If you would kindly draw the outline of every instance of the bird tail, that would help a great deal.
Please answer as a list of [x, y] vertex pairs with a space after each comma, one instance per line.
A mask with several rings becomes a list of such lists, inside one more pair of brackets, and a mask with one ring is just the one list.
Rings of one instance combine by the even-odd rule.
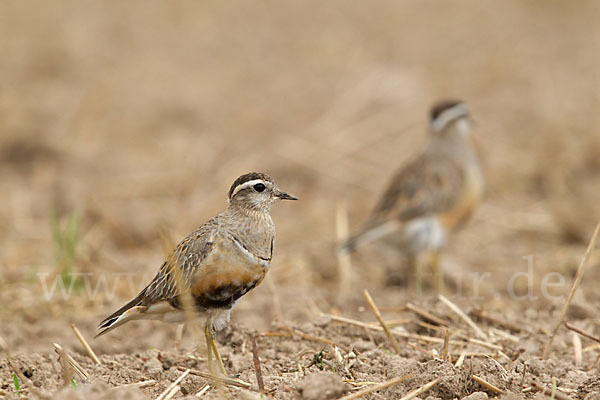
[[337, 247], [337, 251], [340, 253], [352, 253], [357, 250], [356, 249], [359, 241], [360, 235], [361, 234], [356, 234], [338, 243]]
[[362, 229], [339, 244], [337, 248], [339, 252], [344, 252], [351, 253], [355, 251], [357, 247], [375, 241], [392, 233], [398, 231], [401, 225], [400, 221], [392, 220], [379, 224], [372, 223], [362, 228]]
[[103, 329], [94, 337], [96, 338], [107, 333], [131, 320], [144, 318], [142, 315], [147, 307], [138, 305], [145, 294], [143, 290], [140, 294], [122, 307], [106, 318], [99, 324], [98, 329]]

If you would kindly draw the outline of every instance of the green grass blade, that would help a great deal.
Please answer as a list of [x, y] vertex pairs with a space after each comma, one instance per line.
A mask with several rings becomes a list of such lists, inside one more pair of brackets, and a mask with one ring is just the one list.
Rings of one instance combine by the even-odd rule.
[[18, 377], [15, 372], [13, 375], [13, 380], [15, 388], [17, 392], [20, 396], [20, 385]]

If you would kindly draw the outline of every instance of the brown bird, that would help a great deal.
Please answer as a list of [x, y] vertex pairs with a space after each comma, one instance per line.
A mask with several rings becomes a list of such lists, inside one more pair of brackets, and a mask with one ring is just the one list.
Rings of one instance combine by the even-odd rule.
[[181, 241], [163, 264], [152, 282], [131, 301], [102, 321], [99, 326], [100, 331], [96, 337], [111, 331], [129, 321], [140, 319], [153, 319], [168, 322], [184, 322], [197, 313], [206, 315], [205, 333], [211, 370], [213, 353], [221, 371], [225, 375], [225, 369], [214, 339], [214, 332], [223, 329], [229, 321], [231, 309], [242, 296], [260, 284], [269, 270], [275, 238], [275, 227], [270, 215], [271, 205], [278, 199], [293, 200], [297, 198], [279, 190], [272, 178], [266, 174], [254, 172], [240, 176], [232, 185], [228, 194], [228, 205], [225, 211], [211, 219]]
[[471, 140], [472, 125], [467, 106], [464, 102], [450, 100], [435, 104], [430, 111], [430, 140], [423, 153], [411, 162], [398, 170], [374, 209], [359, 231], [339, 246], [342, 251], [351, 251], [361, 245], [371, 242], [381, 242], [399, 250], [407, 257], [411, 274], [417, 278], [417, 289], [421, 290], [420, 275], [417, 269], [418, 255], [429, 252], [432, 256], [431, 266], [438, 291], [442, 290], [442, 278], [439, 271], [439, 255], [451, 234], [465, 223], [473, 213], [480, 201], [484, 190], [484, 180], [479, 160]]

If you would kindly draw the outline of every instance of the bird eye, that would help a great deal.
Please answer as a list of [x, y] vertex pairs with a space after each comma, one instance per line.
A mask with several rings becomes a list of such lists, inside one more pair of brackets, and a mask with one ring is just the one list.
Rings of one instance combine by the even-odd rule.
[[264, 184], [260, 183], [258, 183], [253, 186], [256, 191], [259, 192], [263, 192], [265, 190], [266, 186]]

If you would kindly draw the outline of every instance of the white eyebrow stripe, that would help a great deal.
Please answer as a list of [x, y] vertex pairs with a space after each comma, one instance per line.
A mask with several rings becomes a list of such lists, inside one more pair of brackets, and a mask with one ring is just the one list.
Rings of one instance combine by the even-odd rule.
[[451, 121], [464, 116], [468, 116], [468, 108], [465, 104], [461, 103], [442, 112], [431, 124], [432, 130], [436, 132], [440, 131]]
[[232, 199], [239, 191], [251, 186], [253, 186], [256, 184], [261, 183], [266, 185], [266, 182], [262, 179], [257, 179], [249, 181], [237, 186], [234, 190], [231, 196]]

